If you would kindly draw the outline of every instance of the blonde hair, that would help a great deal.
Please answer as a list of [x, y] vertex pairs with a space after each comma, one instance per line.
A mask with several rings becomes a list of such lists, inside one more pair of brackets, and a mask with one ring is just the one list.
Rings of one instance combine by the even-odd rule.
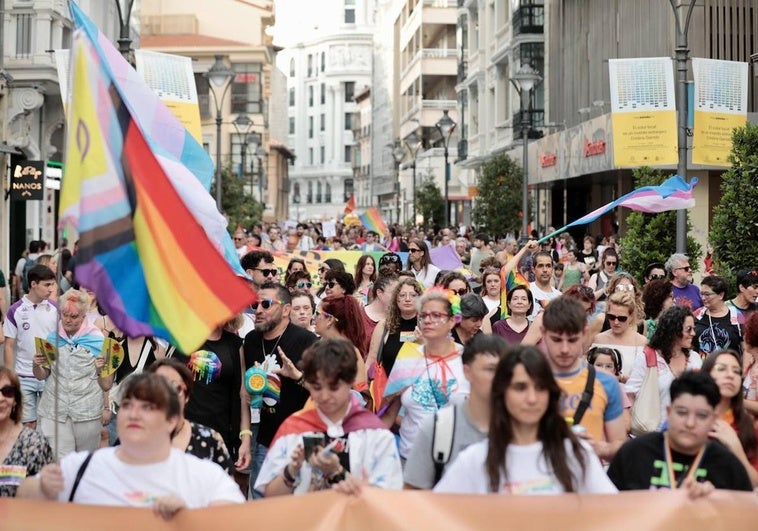
[[635, 295], [629, 292], [616, 292], [611, 294], [607, 301], [607, 309], [612, 304], [625, 307], [629, 310], [630, 316], [634, 318], [635, 322], [645, 317], [637, 303]]
[[58, 300], [58, 306], [60, 310], [73, 305], [78, 307], [83, 314], [89, 310], [90, 304], [90, 297], [86, 292], [74, 289], [70, 289], [63, 294]]

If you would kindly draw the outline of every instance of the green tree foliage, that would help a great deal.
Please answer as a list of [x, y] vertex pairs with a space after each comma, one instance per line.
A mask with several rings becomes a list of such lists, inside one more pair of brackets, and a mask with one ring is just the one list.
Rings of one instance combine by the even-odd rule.
[[[671, 254], [676, 253], [676, 211], [671, 211], [654, 214], [647, 214], [637, 211], [632, 211], [627, 218], [627, 228], [626, 233], [620, 241], [621, 248], [620, 257], [620, 262], [623, 269], [641, 280], [646, 266], [653, 262], [665, 262]], [[659, 170], [654, 170], [648, 167], [643, 167], [634, 170], [635, 187], [660, 185], [667, 177]], [[686, 253], [689, 257], [691, 266], [694, 270], [698, 269], [702, 252], [700, 245], [690, 235], [692, 227], [688, 217], [687, 226], [687, 235]]]
[[422, 225], [429, 227], [436, 223], [439, 224], [444, 224], [444, 215], [445, 205], [441, 190], [437, 185], [433, 172], [429, 171], [422, 178], [420, 183], [415, 192], [416, 212], [423, 217], [423, 221]]
[[480, 229], [493, 234], [517, 233], [520, 229], [522, 217], [522, 191], [523, 173], [521, 167], [512, 159], [506, 155], [502, 154], [493, 158], [482, 166], [478, 184], [478, 193], [472, 213], [474, 224]]
[[[245, 180], [238, 178], [237, 174], [233, 172], [228, 165], [222, 169], [222, 210], [228, 221], [228, 231], [233, 232], [239, 224], [247, 230], [262, 219], [263, 205], [244, 191]], [[215, 180], [211, 192], [215, 199]]]
[[755, 268], [758, 263], [758, 126], [749, 124], [733, 131], [733, 146], [730, 159], [732, 166], [722, 176], [721, 190], [722, 194], [719, 204], [715, 207], [709, 240], [713, 248], [717, 273], [731, 279], [735, 277], [738, 270], [748, 268]]

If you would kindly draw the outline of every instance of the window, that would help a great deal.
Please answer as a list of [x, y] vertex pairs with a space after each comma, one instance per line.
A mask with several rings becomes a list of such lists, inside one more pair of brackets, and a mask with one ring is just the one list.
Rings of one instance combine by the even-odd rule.
[[307, 203], [309, 204], [313, 202], [313, 183], [312, 181], [308, 181], [307, 186]]
[[344, 82], [344, 93], [345, 97], [344, 102], [351, 102], [354, 100], [355, 92], [355, 82]]
[[321, 72], [325, 72], [326, 60], [325, 52], [321, 52]]
[[344, 116], [344, 130], [351, 130], [352, 128], [352, 113], [345, 113]]
[[313, 75], [313, 57], [310, 53], [307, 57], [307, 76], [310, 77]]
[[332, 202], [332, 197], [331, 186], [329, 183], [325, 183], [325, 195], [324, 200], [327, 204]]
[[308, 106], [312, 108], [314, 101], [314, 88], [312, 85], [308, 87]]
[[294, 117], [290, 117], [289, 120], [289, 133], [290, 135], [294, 135], [295, 133], [295, 119]]
[[209, 82], [203, 73], [197, 73], [194, 75], [198, 98], [198, 104], [202, 120], [211, 118], [210, 105], [210, 101]]
[[325, 83], [321, 83], [320, 86], [320, 104], [324, 106], [325, 102], [326, 96], [325, 98], [326, 92], [325, 87]]
[[325, 114], [323, 113], [321, 113], [320, 118], [320, 130], [321, 132], [325, 131]]
[[309, 165], [313, 165], [314, 163], [314, 150], [313, 148], [309, 148]]
[[236, 74], [231, 86], [231, 94], [232, 100], [231, 113], [240, 113], [257, 114], [261, 112], [262, 106], [261, 77], [262, 68], [260, 63], [237, 63], [231, 65]]
[[322, 201], [322, 183], [319, 181], [316, 186], [316, 203], [321, 203]]
[[16, 14], [16, 57], [20, 57], [24, 58], [31, 56], [32, 37], [33, 17], [32, 13]]
[[348, 146], [350, 145], [344, 147], [344, 162], [351, 162], [351, 161], [352, 146]]
[[308, 138], [313, 138], [314, 130], [314, 118], [315, 117], [311, 116], [309, 118], [309, 127]]
[[321, 146], [320, 149], [320, 163], [323, 164], [325, 163], [325, 146]]
[[354, 181], [351, 177], [344, 180], [344, 201], [347, 202], [354, 193]]
[[290, 61], [289, 72], [289, 76], [294, 78], [296, 70], [295, 69], [295, 61], [293, 57]]
[[293, 189], [292, 191], [293, 203], [299, 203], [301, 202], [300, 189], [300, 183], [298, 182], [293, 182]]
[[344, 22], [347, 24], [355, 24], [355, 0], [345, 0], [344, 7], [345, 5], [344, 14]]
[[294, 87], [289, 89], [289, 106], [294, 106], [295, 104], [295, 89]]

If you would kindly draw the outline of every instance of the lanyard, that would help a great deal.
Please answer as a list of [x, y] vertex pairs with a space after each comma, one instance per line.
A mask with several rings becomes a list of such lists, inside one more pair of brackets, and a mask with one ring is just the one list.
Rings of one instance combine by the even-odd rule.
[[671, 490], [675, 490], [685, 482], [689, 478], [694, 476], [704, 454], [705, 448], [704, 444], [692, 462], [686, 475], [682, 476], [679, 481], [675, 481], [675, 476], [673, 468], [673, 460], [668, 436], [668, 432], [664, 432], [664, 455], [666, 462], [669, 479], [669, 482]]

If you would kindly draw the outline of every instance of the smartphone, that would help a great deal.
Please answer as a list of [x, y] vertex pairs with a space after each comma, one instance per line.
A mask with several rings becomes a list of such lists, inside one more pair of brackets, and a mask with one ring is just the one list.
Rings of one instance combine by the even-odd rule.
[[323, 433], [313, 433], [309, 434], [303, 434], [303, 443], [305, 460], [308, 460], [313, 453], [316, 447], [324, 447], [325, 437]]

